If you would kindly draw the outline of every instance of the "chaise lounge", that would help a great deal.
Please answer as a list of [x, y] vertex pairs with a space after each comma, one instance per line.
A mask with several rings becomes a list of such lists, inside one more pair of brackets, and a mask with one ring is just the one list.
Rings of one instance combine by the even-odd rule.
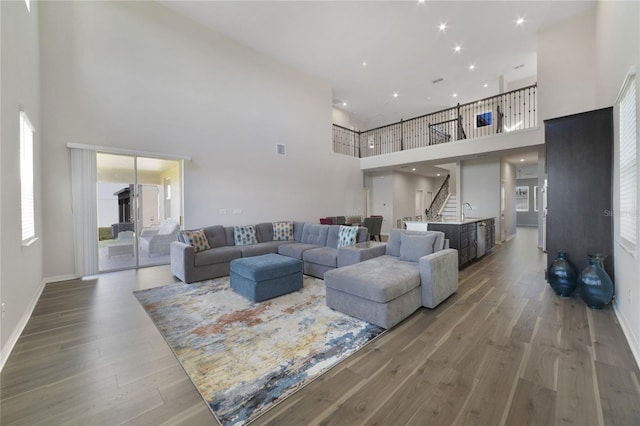
[[421, 307], [434, 308], [455, 292], [458, 287], [458, 255], [457, 250], [445, 248], [444, 233], [436, 231], [419, 232], [392, 229], [387, 244], [372, 248], [365, 253], [372, 258], [333, 270], [326, 272], [324, 276], [326, 291], [326, 303], [331, 308], [388, 329], [397, 324]]

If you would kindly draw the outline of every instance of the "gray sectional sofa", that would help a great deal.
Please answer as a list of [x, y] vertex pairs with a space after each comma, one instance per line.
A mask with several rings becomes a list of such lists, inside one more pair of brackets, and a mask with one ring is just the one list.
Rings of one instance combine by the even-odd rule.
[[[273, 241], [273, 222], [255, 224], [257, 244], [235, 246], [234, 226], [211, 226], [203, 228], [209, 244], [211, 248], [196, 253], [191, 245], [185, 243], [181, 233], [178, 241], [171, 243], [171, 272], [183, 282], [189, 283], [229, 275], [230, 271], [230, 262], [234, 259], [275, 253], [303, 260], [304, 274], [322, 278], [325, 272], [338, 267], [338, 243], [339, 225], [325, 225], [303, 222], [293, 222], [293, 241]], [[367, 241], [367, 228], [358, 227], [357, 242]]]
[[[324, 276], [326, 291], [326, 303], [331, 308], [380, 326], [387, 329], [392, 327], [410, 315], [420, 307], [434, 308], [458, 289], [458, 250], [445, 248], [445, 241], [443, 232], [433, 231], [422, 232], [391, 229], [387, 243], [362, 252], [368, 259], [357, 258], [352, 260], [352, 264], [329, 271]], [[350, 254], [340, 257], [345, 259], [359, 252], [351, 248], [338, 249]]]

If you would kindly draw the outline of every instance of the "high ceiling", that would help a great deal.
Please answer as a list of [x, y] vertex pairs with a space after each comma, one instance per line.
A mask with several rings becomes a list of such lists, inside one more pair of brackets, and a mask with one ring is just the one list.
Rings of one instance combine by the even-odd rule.
[[[371, 128], [493, 95], [500, 92], [500, 81], [513, 82], [524, 79], [535, 79], [537, 72], [537, 34], [540, 30], [595, 6], [595, 1], [270, 1], [161, 1], [162, 4], [240, 43], [326, 81], [332, 87], [334, 106], [345, 110], [361, 128]], [[454, 52], [455, 46], [460, 46], [460, 52]]]

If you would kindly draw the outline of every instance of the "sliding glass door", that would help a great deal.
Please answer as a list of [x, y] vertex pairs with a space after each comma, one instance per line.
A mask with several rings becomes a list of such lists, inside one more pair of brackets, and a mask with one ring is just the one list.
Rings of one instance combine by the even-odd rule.
[[96, 178], [99, 272], [170, 263], [169, 244], [176, 239], [180, 228], [182, 213], [181, 190], [181, 160], [170, 160], [117, 154], [97, 153], [97, 169]]

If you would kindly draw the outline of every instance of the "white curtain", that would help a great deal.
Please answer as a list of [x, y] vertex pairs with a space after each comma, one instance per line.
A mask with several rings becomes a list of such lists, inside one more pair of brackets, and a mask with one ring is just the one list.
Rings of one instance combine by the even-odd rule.
[[97, 217], [96, 173], [97, 167], [96, 154], [94, 150], [70, 148], [71, 162], [72, 192], [72, 204], [74, 229], [75, 263], [76, 275], [81, 276], [93, 275], [98, 273]]

